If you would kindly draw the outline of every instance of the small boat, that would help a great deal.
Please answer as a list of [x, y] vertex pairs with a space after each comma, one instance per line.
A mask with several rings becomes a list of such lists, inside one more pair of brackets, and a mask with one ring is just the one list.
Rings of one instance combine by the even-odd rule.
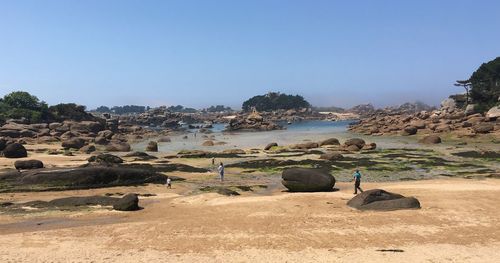
[[288, 121], [287, 124], [290, 125], [293, 123], [290, 121]]

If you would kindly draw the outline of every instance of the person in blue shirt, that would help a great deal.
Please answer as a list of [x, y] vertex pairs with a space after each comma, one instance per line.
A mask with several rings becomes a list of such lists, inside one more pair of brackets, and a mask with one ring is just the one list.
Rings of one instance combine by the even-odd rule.
[[357, 193], [358, 188], [361, 191], [359, 192], [363, 192], [363, 191], [360, 187], [361, 180], [361, 176], [362, 176], [359, 170], [357, 169], [356, 169], [353, 175], [353, 178], [355, 182], [354, 187], [354, 194], [358, 194]]

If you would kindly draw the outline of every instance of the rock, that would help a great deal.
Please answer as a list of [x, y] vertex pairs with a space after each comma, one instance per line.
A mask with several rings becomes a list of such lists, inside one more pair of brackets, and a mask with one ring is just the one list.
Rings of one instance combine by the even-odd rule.
[[233, 190], [226, 188], [220, 187], [219, 189], [218, 187], [217, 193], [222, 195], [231, 196], [236, 196], [240, 195], [239, 193]]
[[334, 138], [332, 138], [324, 140], [319, 143], [320, 146], [333, 145], [340, 145], [340, 143], [338, 139]]
[[160, 137], [158, 140], [158, 142], [171, 142], [171, 139], [169, 137], [163, 136], [164, 137]]
[[408, 126], [404, 128], [402, 134], [403, 135], [405, 136], [414, 135], [417, 133], [418, 129], [416, 127], [412, 126]]
[[157, 152], [158, 150], [158, 143], [154, 141], [150, 141], [147, 146], [146, 149], [146, 151], [153, 152]]
[[7, 140], [3, 139], [4, 138], [0, 138], [0, 152], [4, 150], [7, 144]]
[[80, 152], [84, 153], [89, 154], [96, 151], [96, 147], [93, 145], [86, 145], [79, 149]]
[[365, 145], [362, 149], [363, 150], [375, 150], [377, 146], [376, 143], [372, 143], [374, 142], [370, 143], [369, 143]]
[[454, 100], [450, 98], [443, 100], [441, 103], [441, 109], [443, 110], [452, 111], [456, 109], [456, 104], [455, 100]]
[[245, 151], [241, 149], [225, 149], [227, 150], [223, 150], [222, 153], [227, 154], [245, 154]]
[[37, 133], [31, 130], [25, 129], [20, 131], [20, 137], [29, 138], [35, 138], [37, 135]]
[[92, 132], [93, 133], [97, 133], [102, 130], [103, 130], [103, 126], [101, 123], [94, 121], [81, 121], [77, 122], [73, 122], [69, 123], [70, 125], [70, 130], [73, 131], [80, 133], [88, 133]]
[[0, 128], [0, 136], [14, 138], [19, 138], [21, 135], [19, 130], [15, 130], [9, 129]]
[[317, 148], [319, 147], [318, 143], [312, 142], [308, 142], [304, 143], [293, 145], [289, 148], [294, 149], [312, 149]]
[[266, 151], [271, 149], [273, 147], [277, 147], [278, 145], [278, 144], [274, 142], [272, 143], [267, 144], [264, 148], [265, 151], [266, 149]]
[[135, 157], [140, 160], [149, 160], [158, 159], [157, 157], [150, 155], [144, 152], [136, 152], [138, 151], [134, 152], [124, 155], [124, 157]]
[[111, 140], [114, 134], [114, 132], [110, 130], [102, 130], [97, 133], [97, 136], [103, 137], [109, 140]]
[[468, 106], [467, 104], [466, 110], [465, 108], [464, 114], [467, 116], [471, 115], [475, 113], [475, 105], [473, 104], [469, 104]]
[[339, 153], [335, 152], [330, 152], [332, 153], [325, 153], [321, 155], [320, 154], [320, 159], [327, 160], [331, 160], [329, 161], [335, 160], [339, 160], [343, 159], [343, 155]]
[[364, 140], [359, 138], [353, 138], [351, 139], [347, 139], [349, 140], [345, 141], [344, 145], [348, 147], [348, 146], [355, 145], [359, 148], [358, 150], [363, 148], [365, 144], [366, 144]]
[[327, 191], [331, 191], [335, 184], [335, 178], [327, 172], [319, 169], [301, 168], [288, 168], [283, 171], [282, 176], [282, 183], [289, 191], [294, 192], [310, 192]]
[[425, 121], [417, 120], [415, 121], [410, 122], [410, 126], [412, 126], [418, 129], [424, 129], [426, 127], [426, 123]]
[[125, 142], [112, 142], [105, 147], [106, 151], [113, 152], [129, 152], [131, 149], [131, 145]]
[[54, 122], [55, 123], [50, 123], [48, 126], [49, 129], [51, 130], [55, 130], [61, 127], [62, 125], [62, 123]]
[[500, 118], [500, 106], [497, 106], [490, 108], [486, 114], [486, 117], [491, 119], [495, 119]]
[[129, 167], [121, 167], [89, 166], [88, 167], [39, 169], [29, 170], [18, 172], [8, 172], [0, 173], [0, 183], [7, 188], [19, 191], [34, 191], [59, 190], [82, 189], [123, 186], [142, 185], [148, 183], [155, 183], [164, 184], [166, 180], [164, 175], [156, 172], [152, 169]]
[[214, 142], [210, 140], [206, 140], [208, 141], [204, 141], [202, 145], [203, 146], [214, 146]]
[[27, 157], [27, 151], [23, 145], [19, 143], [10, 143], [12, 144], [8, 144], [3, 151], [3, 153], [4, 157], [9, 158], [20, 158]]
[[441, 138], [439, 136], [435, 135], [428, 135], [424, 137], [418, 142], [420, 142], [426, 144], [438, 144], [442, 142]]
[[68, 149], [72, 148], [74, 149], [78, 149], [82, 148], [85, 144], [85, 140], [81, 138], [75, 137], [77, 138], [71, 138], [63, 141], [62, 143], [62, 147]]
[[137, 194], [136, 194], [131, 193], [124, 196], [120, 199], [115, 202], [113, 206], [114, 211], [115, 210], [122, 211], [135, 211], [140, 209], [140, 208], [138, 204], [139, 200]]
[[364, 192], [357, 195], [346, 203], [349, 206], [355, 208], [359, 210], [377, 210], [386, 211], [404, 209], [419, 209], [420, 205], [419, 201], [413, 197], [405, 197], [399, 194], [392, 193], [379, 189], [375, 189], [371, 190], [368, 190]]
[[477, 133], [489, 133], [489, 132], [494, 130], [494, 128], [493, 124], [489, 123], [480, 123], [473, 127], [473, 130]]
[[345, 148], [345, 149], [349, 151], [357, 151], [362, 150], [356, 145], [350, 145]]
[[19, 161], [15, 161], [14, 165], [17, 170], [21, 170], [36, 169], [43, 168], [44, 166], [43, 162], [38, 160], [17, 160]]
[[101, 165], [111, 166], [116, 164], [120, 164], [124, 162], [123, 159], [115, 155], [102, 153], [103, 154], [100, 154], [89, 157], [88, 162], [91, 163], [95, 163]]
[[66, 140], [80, 136], [80, 134], [75, 132], [69, 131], [68, 131], [64, 133], [60, 136], [61, 139]]

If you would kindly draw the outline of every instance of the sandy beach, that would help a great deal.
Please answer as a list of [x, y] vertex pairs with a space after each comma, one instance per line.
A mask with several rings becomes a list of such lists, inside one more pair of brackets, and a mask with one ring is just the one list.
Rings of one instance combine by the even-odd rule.
[[45, 199], [66, 196], [102, 194], [106, 192], [123, 192], [156, 193], [157, 196], [140, 198], [140, 204], [144, 209], [133, 213], [112, 211], [99, 209], [76, 212], [56, 211], [44, 214], [1, 215], [0, 236], [0, 261], [5, 262], [158, 262], [246, 262], [250, 261], [267, 262], [399, 262], [411, 258], [411, 262], [496, 262], [500, 255], [498, 196], [500, 192], [500, 181], [492, 179], [484, 180], [449, 179], [408, 182], [364, 183], [364, 189], [380, 188], [419, 198], [423, 209], [385, 212], [363, 212], [354, 210], [346, 206], [346, 201], [353, 197], [351, 183], [338, 183], [339, 191], [324, 193], [288, 193], [278, 189], [267, 195], [251, 193], [236, 197], [228, 197], [210, 193], [188, 196], [182, 195], [183, 185], [176, 185], [171, 189], [157, 185], [57, 192], [0, 194], [2, 200]]

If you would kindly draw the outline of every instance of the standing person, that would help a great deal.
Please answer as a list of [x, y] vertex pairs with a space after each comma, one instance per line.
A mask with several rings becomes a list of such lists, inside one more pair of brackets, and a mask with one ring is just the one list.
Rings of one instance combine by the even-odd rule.
[[220, 177], [220, 181], [223, 182], [224, 180], [224, 166], [222, 162], [220, 162], [220, 164], [218, 168], [219, 175]]
[[356, 169], [353, 175], [353, 178], [355, 182], [354, 187], [354, 194], [358, 194], [357, 193], [358, 188], [361, 191], [359, 192], [363, 192], [363, 191], [360, 187], [361, 180], [361, 176], [362, 176], [359, 170], [357, 169]]
[[213, 157], [212, 160], [212, 167], [215, 166], [215, 157]]
[[167, 186], [167, 188], [171, 189], [171, 179], [172, 178], [168, 177], [166, 182]]

